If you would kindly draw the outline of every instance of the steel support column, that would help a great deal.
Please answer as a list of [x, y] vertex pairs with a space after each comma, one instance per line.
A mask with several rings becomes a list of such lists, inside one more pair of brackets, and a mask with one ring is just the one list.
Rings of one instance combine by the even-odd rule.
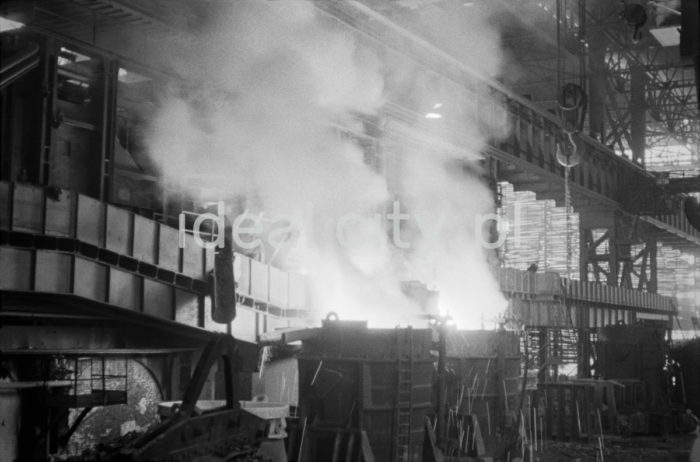
[[580, 213], [580, 233], [581, 239], [580, 266], [581, 280], [600, 282], [608, 285], [648, 291], [655, 294], [657, 287], [656, 238], [654, 229], [637, 218], [615, 211]]
[[589, 48], [589, 67], [590, 69], [588, 82], [589, 92], [589, 132], [591, 137], [603, 142], [605, 131], [605, 101], [607, 90], [605, 52], [605, 40], [603, 34], [593, 34], [588, 38]]
[[586, 306], [575, 306], [575, 310], [578, 327], [577, 332], [577, 336], [578, 340], [577, 345], [577, 376], [581, 378], [591, 378], [591, 369], [590, 360], [592, 349], [590, 335], [590, 309]]
[[614, 253], [610, 248], [611, 234], [614, 230], [614, 212], [579, 213], [580, 225], [580, 275], [582, 281], [592, 281], [606, 283], [610, 280], [616, 280], [616, 275], [611, 274], [616, 267]]
[[544, 382], [548, 380], [549, 374], [548, 367], [543, 367], [546, 365], [548, 356], [548, 329], [543, 327], [539, 329], [537, 333], [538, 339], [538, 366], [539, 370], [538, 375], [538, 382]]
[[644, 67], [639, 65], [631, 66], [631, 89], [630, 102], [631, 124], [631, 143], [630, 147], [632, 152], [633, 160], [641, 165], [644, 165], [644, 157], [646, 141], [646, 115], [647, 111], [646, 96], [646, 85], [647, 77]]

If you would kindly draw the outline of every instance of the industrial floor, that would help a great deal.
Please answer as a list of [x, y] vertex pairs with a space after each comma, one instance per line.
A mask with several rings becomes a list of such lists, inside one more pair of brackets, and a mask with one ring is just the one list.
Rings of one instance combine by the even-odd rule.
[[700, 462], [700, 437], [694, 433], [683, 435], [675, 435], [663, 438], [659, 437], [605, 437], [602, 457], [598, 442], [585, 443], [551, 442], [545, 442], [545, 450], [534, 453], [532, 461], [547, 462], [597, 462], [601, 461], [610, 462]]

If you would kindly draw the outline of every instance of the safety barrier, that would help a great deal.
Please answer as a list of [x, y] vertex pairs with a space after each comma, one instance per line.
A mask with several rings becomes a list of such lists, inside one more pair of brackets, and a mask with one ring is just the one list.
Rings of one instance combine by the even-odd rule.
[[[57, 243], [49, 245], [46, 238], [43, 243], [55, 248], [69, 244], [88, 256], [124, 267], [136, 273], [202, 293], [206, 291], [207, 273], [213, 269], [213, 250], [199, 247], [191, 234], [185, 234], [185, 247], [180, 249], [178, 229], [118, 207], [75, 192], [20, 183], [0, 182], [0, 230], [26, 237], [29, 247], [33, 246], [38, 236], [54, 239]], [[250, 307], [260, 307], [274, 311], [276, 315], [297, 315], [306, 308], [306, 294], [304, 277], [284, 271], [236, 252], [234, 262], [238, 294], [254, 299], [249, 302]]]
[[588, 282], [564, 279], [554, 272], [537, 273], [509, 268], [498, 268], [496, 273], [502, 292], [515, 298], [536, 300], [540, 302], [547, 298], [554, 301], [568, 300], [603, 306], [641, 310], [663, 314], [674, 314], [677, 310], [675, 298], [632, 289], [616, 287], [594, 282]]

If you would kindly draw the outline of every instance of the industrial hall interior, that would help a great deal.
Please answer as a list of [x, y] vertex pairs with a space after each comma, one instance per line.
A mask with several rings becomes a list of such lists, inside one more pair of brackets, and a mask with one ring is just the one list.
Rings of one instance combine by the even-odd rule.
[[2, 0], [0, 8], [0, 461], [368, 462], [700, 462], [700, 1], [682, 0]]

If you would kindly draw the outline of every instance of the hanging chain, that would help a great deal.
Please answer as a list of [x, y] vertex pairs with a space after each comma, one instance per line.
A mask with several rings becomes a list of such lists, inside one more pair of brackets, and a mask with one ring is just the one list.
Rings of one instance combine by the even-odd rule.
[[574, 141], [573, 136], [573, 132], [567, 132], [571, 149], [565, 155], [562, 151], [562, 144], [557, 144], [557, 156], [560, 163], [564, 168], [564, 199], [566, 226], [566, 278], [570, 280], [572, 271], [571, 266], [573, 255], [573, 234], [572, 217], [573, 213], [571, 192], [570, 185], [570, 179], [571, 169], [576, 163], [577, 146]]
[[571, 168], [568, 164], [565, 168], [565, 202], [566, 224], [566, 275], [567, 279], [571, 280], [571, 264], [573, 255], [572, 230], [572, 215], [571, 204], [570, 181], [570, 170]]

